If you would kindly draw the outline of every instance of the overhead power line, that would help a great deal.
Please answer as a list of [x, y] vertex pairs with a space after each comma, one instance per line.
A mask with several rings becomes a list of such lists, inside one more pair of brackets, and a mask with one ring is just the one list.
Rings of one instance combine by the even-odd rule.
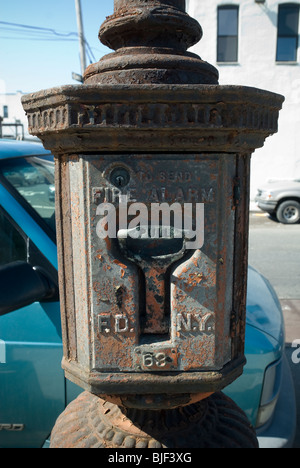
[[[78, 32], [60, 31], [55, 30], [55, 29], [36, 26], [27, 25], [23, 24], [0, 21], [0, 37], [1, 39], [18, 40], [45, 41], [78, 41]], [[84, 42], [86, 46], [87, 54], [91, 62], [96, 60], [92, 51], [92, 49], [84, 37]], [[2, 32], [5, 34], [1, 34]]]
[[[33, 31], [40, 32], [49, 32], [55, 35], [63, 37], [75, 36], [78, 37], [78, 33], [76, 32], [60, 32], [54, 29], [34, 26], [8, 22], [0, 21], [0, 25], [2, 24], [8, 26], [12, 26], [16, 28], [21, 28]], [[2, 30], [1, 26], [0, 27]]]
[[[0, 36], [1, 39], [18, 40], [22, 39], [23, 40], [42, 41], [61, 42], [62, 40], [60, 39], [51, 38], [43, 37], [45, 38], [23, 37], [25, 38], [16, 37]], [[78, 40], [74, 39], [69, 38], [71, 39], [66, 39], [62, 41], [65, 42], [78, 42], [76, 41]]]

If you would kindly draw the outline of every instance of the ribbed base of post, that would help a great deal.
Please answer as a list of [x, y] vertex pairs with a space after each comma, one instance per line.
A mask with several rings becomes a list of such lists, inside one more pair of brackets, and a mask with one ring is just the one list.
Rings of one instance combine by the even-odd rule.
[[222, 393], [217, 393], [206, 399], [188, 406], [167, 410], [144, 410], [119, 407], [85, 391], [68, 406], [58, 419], [51, 435], [51, 448], [194, 448], [259, 448], [255, 432], [243, 411], [230, 399]]

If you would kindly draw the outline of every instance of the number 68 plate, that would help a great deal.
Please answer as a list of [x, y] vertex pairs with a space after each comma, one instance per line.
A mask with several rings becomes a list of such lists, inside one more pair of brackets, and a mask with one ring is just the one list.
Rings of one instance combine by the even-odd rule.
[[149, 371], [166, 371], [173, 370], [177, 369], [177, 350], [173, 348], [162, 348], [160, 349], [146, 348], [143, 346], [135, 349], [135, 366], [136, 370]]

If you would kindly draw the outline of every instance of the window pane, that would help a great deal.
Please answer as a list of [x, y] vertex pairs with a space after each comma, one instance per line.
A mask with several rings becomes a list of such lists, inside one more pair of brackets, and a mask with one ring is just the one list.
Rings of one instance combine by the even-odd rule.
[[237, 60], [237, 37], [235, 36], [233, 37], [219, 37], [218, 44], [217, 61], [220, 62], [236, 62]]
[[281, 6], [279, 9], [278, 28], [278, 32], [279, 36], [294, 36], [298, 34], [298, 24], [299, 10], [298, 6]]
[[234, 6], [224, 6], [218, 8], [218, 34], [217, 57], [217, 62], [236, 62], [238, 58], [238, 7]]
[[277, 50], [277, 55], [276, 60], [279, 61], [296, 61], [297, 59], [297, 38], [295, 37], [279, 37], [278, 39]]
[[22, 236], [5, 216], [1, 210], [0, 213], [0, 264], [1, 266], [18, 260], [25, 261], [27, 260], [27, 248], [26, 243]]
[[54, 233], [55, 231], [55, 197], [54, 174], [54, 164], [53, 157], [31, 157], [29, 158], [23, 158], [12, 160], [2, 165], [1, 170], [2, 174], [7, 180], [19, 193], [48, 225]]
[[299, 16], [299, 5], [286, 4], [279, 6], [278, 17], [278, 33], [277, 46], [276, 61], [290, 61], [294, 62], [297, 61], [298, 38]]
[[236, 7], [226, 8], [228, 7], [220, 7], [218, 10], [218, 36], [233, 36], [238, 34], [238, 8]]

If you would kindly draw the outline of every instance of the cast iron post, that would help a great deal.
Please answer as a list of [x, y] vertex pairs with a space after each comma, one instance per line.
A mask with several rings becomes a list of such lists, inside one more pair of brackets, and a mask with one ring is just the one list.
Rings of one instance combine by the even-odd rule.
[[244, 354], [250, 154], [263, 145], [266, 137], [277, 131], [278, 114], [283, 101], [282, 96], [253, 88], [218, 85], [218, 71], [187, 49], [202, 38], [201, 26], [185, 13], [185, 0], [115, 0], [114, 14], [106, 19], [100, 30], [99, 39], [115, 51], [87, 68], [83, 86], [66, 86], [36, 93], [22, 98], [28, 116], [30, 132], [40, 137], [46, 147], [54, 152], [56, 164], [57, 231], [64, 352], [63, 367], [68, 378], [86, 390], [59, 418], [51, 436], [51, 447], [176, 447], [257, 447], [256, 434], [242, 411], [220, 391], [242, 374], [245, 361]]

